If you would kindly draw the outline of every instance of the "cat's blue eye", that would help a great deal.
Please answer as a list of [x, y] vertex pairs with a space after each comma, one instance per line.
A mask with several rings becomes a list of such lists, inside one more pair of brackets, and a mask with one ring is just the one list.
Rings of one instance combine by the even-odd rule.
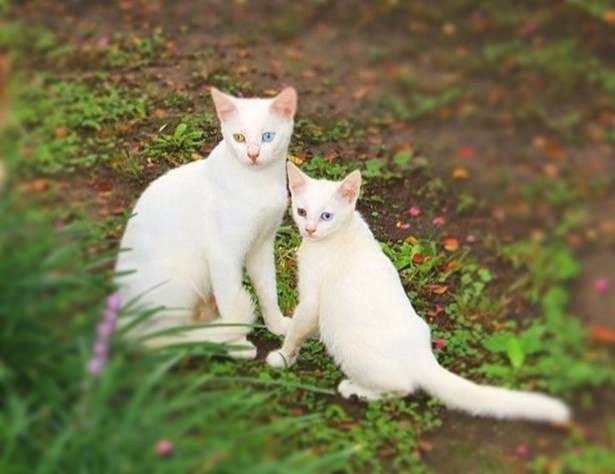
[[330, 221], [334, 216], [334, 214], [329, 212], [325, 212], [327, 211], [323, 212], [322, 212], [320, 216], [323, 221]]
[[264, 132], [261, 137], [263, 142], [270, 142], [274, 139], [275, 135], [275, 132]]

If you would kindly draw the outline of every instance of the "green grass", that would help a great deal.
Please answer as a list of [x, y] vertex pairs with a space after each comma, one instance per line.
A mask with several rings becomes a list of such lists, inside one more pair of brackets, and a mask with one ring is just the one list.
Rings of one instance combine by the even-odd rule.
[[15, 112], [19, 125], [9, 128], [7, 133], [21, 144], [25, 162], [21, 168], [23, 172], [51, 174], [91, 167], [112, 159], [121, 146], [115, 126], [130, 126], [134, 122], [143, 119], [146, 113], [145, 97], [136, 91], [100, 80], [86, 82], [61, 80], [53, 76], [40, 76], [35, 82], [15, 86], [16, 102]]
[[415, 90], [416, 88], [411, 88], [413, 91], [409, 96], [389, 94], [384, 97], [383, 103], [386, 109], [391, 112], [394, 116], [402, 120], [409, 121], [415, 120], [429, 115], [441, 108], [454, 102], [462, 94], [462, 89], [458, 86], [452, 86], [438, 92], [424, 92]]

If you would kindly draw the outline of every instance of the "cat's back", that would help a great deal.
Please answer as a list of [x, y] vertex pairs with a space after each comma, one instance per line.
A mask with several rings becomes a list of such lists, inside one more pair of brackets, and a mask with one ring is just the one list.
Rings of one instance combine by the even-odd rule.
[[204, 181], [207, 175], [207, 160], [198, 160], [170, 170], [150, 183], [141, 195], [135, 205], [135, 211], [149, 205], [155, 200], [165, 208], [165, 203], [181, 204], [181, 201], [175, 201], [175, 199], [180, 199], [194, 193], [198, 193], [203, 187]]
[[382, 250], [379, 243], [361, 218], [347, 238], [337, 244], [335, 251], [329, 254], [330, 263], [327, 267], [328, 271], [323, 275], [321, 291], [321, 302], [323, 314], [337, 321], [341, 319], [362, 319], [371, 315], [381, 313], [386, 308], [396, 307], [406, 309], [409, 304], [395, 267]]
[[201, 233], [203, 211], [208, 207], [207, 177], [208, 159], [191, 162], [171, 170], [150, 183], [136, 202], [122, 238], [121, 247], [134, 249], [133, 252], [123, 252], [118, 259], [118, 265], [122, 266], [122, 261], [134, 259], [153, 251], [157, 248], [180, 244], [184, 247], [188, 241], [188, 236]]

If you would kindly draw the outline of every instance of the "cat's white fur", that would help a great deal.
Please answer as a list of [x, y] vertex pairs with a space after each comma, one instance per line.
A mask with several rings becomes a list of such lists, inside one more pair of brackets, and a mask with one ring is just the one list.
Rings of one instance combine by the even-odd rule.
[[[450, 372], [438, 364], [431, 348], [430, 327], [416, 313], [407, 297], [396, 270], [384, 253], [365, 222], [354, 208], [362, 180], [357, 170], [340, 183], [310, 178], [290, 163], [288, 171], [293, 217], [304, 238], [298, 252], [299, 286], [300, 299], [281, 349], [268, 354], [267, 362], [276, 368], [294, 363], [303, 340], [317, 329], [327, 349], [348, 378], [340, 383], [338, 389], [343, 397], [357, 396], [363, 399], [374, 400], [386, 394], [405, 396], [420, 388], [441, 399], [447, 406], [477, 415], [559, 422], [569, 420], [569, 409], [561, 401], [539, 393], [523, 392], [476, 384]], [[320, 217], [323, 212], [335, 214], [332, 220], [324, 222]], [[305, 217], [299, 216], [298, 209], [305, 209]]]
[[[287, 88], [273, 99], [235, 98], [212, 88], [212, 96], [221, 125], [223, 138], [206, 159], [190, 163], [170, 171], [150, 184], [136, 203], [133, 216], [128, 222], [121, 244], [122, 249], [116, 265], [116, 272], [134, 272], [117, 278], [121, 299], [125, 303], [136, 299], [139, 307], [165, 307], [136, 328], [133, 333], [144, 335], [197, 322], [219, 323], [217, 327], [198, 328], [147, 340], [150, 345], [157, 346], [182, 342], [203, 341], [230, 342], [239, 346], [230, 355], [249, 358], [255, 357], [256, 349], [245, 337], [255, 319], [251, 298], [242, 285], [243, 268], [246, 268], [257, 293], [266, 325], [274, 334], [285, 334], [289, 320], [280, 313], [277, 299], [273, 248], [275, 233], [280, 224], [287, 205], [285, 158], [292, 132], [297, 100], [295, 89]], [[263, 132], [275, 132], [272, 142], [261, 141]], [[240, 143], [233, 134], [242, 134], [246, 139]]]

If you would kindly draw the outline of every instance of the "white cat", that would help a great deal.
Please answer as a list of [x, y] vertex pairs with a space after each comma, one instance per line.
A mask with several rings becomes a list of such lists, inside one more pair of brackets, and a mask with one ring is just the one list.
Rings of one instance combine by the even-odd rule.
[[117, 278], [121, 299], [126, 303], [136, 298], [140, 307], [165, 307], [138, 327], [133, 333], [144, 335], [192, 323], [219, 322], [219, 327], [198, 328], [149, 339], [148, 345], [158, 346], [188, 341], [230, 342], [240, 347], [230, 353], [235, 357], [255, 358], [256, 349], [245, 337], [255, 319], [251, 299], [242, 284], [244, 265], [258, 295], [266, 325], [274, 334], [285, 334], [289, 320], [278, 309], [273, 248], [275, 235], [287, 206], [285, 157], [292, 133], [298, 95], [293, 88], [286, 88], [273, 99], [235, 98], [212, 88], [211, 93], [222, 130], [223, 139], [206, 159], [184, 165], [167, 173], [150, 184], [136, 203], [133, 216], [128, 223], [120, 246], [127, 251], [119, 253], [116, 272], [135, 271]]
[[539, 394], [478, 385], [452, 373], [439, 365], [432, 352], [429, 326], [417, 315], [407, 297], [395, 268], [383, 252], [367, 225], [355, 208], [361, 182], [361, 174], [355, 170], [341, 182], [311, 179], [289, 162], [288, 167], [289, 186], [291, 190], [293, 217], [303, 237], [298, 256], [300, 299], [281, 349], [268, 354], [267, 361], [273, 367], [289, 366], [296, 360], [301, 342], [318, 328], [327, 349], [348, 378], [339, 384], [338, 390], [345, 399], [356, 394], [360, 399], [375, 400], [386, 394], [405, 396], [421, 388], [444, 401], [447, 406], [477, 415], [563, 422], [569, 419], [569, 410], [562, 401]]

